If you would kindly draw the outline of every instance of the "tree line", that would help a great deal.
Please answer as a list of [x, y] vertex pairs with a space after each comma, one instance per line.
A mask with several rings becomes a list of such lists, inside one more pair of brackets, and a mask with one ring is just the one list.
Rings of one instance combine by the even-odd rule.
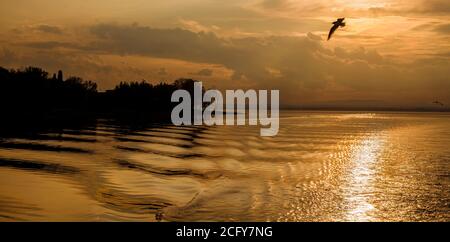
[[64, 116], [70, 116], [74, 114], [92, 115], [99, 116], [105, 115], [122, 116], [137, 115], [146, 116], [159, 116], [169, 117], [172, 109], [176, 104], [171, 102], [171, 95], [175, 90], [184, 89], [192, 93], [195, 80], [189, 79], [179, 79], [171, 83], [160, 83], [155, 85], [145, 81], [121, 82], [112, 89], [104, 92], [98, 91], [98, 86], [96, 82], [78, 77], [71, 77], [64, 79], [62, 70], [50, 77], [49, 73], [41, 68], [35, 67], [28, 67], [20, 69], [7, 69], [0, 66], [0, 108], [4, 118], [19, 117], [31, 117], [47, 115]]

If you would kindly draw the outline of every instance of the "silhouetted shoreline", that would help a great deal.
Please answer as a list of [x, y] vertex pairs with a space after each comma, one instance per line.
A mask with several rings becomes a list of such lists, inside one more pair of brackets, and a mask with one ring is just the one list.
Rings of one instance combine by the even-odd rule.
[[23, 69], [7, 69], [0, 67], [0, 104], [2, 115], [0, 129], [12, 129], [16, 127], [20, 129], [48, 124], [55, 125], [59, 123], [73, 123], [88, 122], [100, 118], [122, 120], [126, 122], [170, 122], [170, 112], [176, 104], [171, 102], [171, 94], [178, 89], [184, 89], [192, 93], [195, 80], [189, 79], [179, 79], [170, 84], [166, 83], [161, 83], [154, 85], [145, 81], [137, 82], [122, 82], [113, 89], [102, 92], [98, 91], [96, 82], [76, 77], [71, 77], [64, 79], [62, 70], [50, 77], [49, 73], [39, 67], [27, 67]]

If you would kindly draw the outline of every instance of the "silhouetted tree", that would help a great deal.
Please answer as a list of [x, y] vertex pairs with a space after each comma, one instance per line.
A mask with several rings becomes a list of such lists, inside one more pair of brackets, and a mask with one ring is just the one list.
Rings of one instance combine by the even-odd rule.
[[40, 68], [34, 67], [27, 67], [23, 69], [13, 69], [9, 70], [0, 67], [0, 108], [5, 117], [40, 116], [50, 113], [61, 116], [72, 114], [74, 110], [84, 113], [91, 113], [96, 116], [106, 114], [129, 116], [136, 114], [148, 116], [162, 115], [169, 118], [171, 110], [177, 104], [171, 102], [171, 94], [178, 89], [184, 89], [193, 94], [195, 81], [191, 79], [177, 79], [173, 84], [161, 83], [154, 85], [144, 80], [137, 82], [121, 82], [114, 89], [103, 92], [98, 92], [96, 83], [92, 81], [86, 81], [79, 77], [70, 77], [64, 81], [62, 71], [58, 71], [57, 78], [55, 74], [50, 79], [47, 72]]
[[58, 81], [62, 82], [63, 80], [63, 73], [60, 69], [58, 72]]

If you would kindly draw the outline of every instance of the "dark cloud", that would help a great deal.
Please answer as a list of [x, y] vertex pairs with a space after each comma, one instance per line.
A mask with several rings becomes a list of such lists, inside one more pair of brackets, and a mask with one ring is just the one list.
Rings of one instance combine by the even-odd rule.
[[39, 31], [47, 33], [58, 34], [63, 34], [63, 30], [60, 27], [51, 25], [43, 24], [35, 26], [33, 28]]
[[442, 58], [450, 58], [450, 52], [440, 52], [442, 53], [438, 53], [434, 54], [434, 56]]
[[405, 1], [392, 2], [394, 3], [381, 7], [373, 7], [366, 9], [346, 9], [351, 11], [343, 12], [347, 14], [359, 15], [363, 16], [369, 14], [376, 17], [379, 16], [393, 16], [398, 15], [398, 16], [421, 15], [447, 15], [450, 11], [450, 1], [446, 0], [407, 0], [409, 1], [403, 0]]
[[[384, 58], [377, 51], [361, 49], [349, 50], [341, 48], [331, 50], [324, 47], [321, 40], [313, 34], [304, 37], [282, 36], [235, 38], [220, 38], [211, 33], [196, 33], [180, 29], [157, 29], [133, 25], [125, 26], [109, 24], [95, 25], [90, 31], [99, 39], [89, 47], [93, 49], [115, 54], [125, 54], [177, 59], [191, 62], [202, 63], [218, 64], [234, 71], [230, 88], [236, 88], [253, 82], [254, 87], [277, 89], [283, 90], [289, 96], [299, 95], [290, 92], [301, 89], [316, 90], [325, 88], [330, 81], [355, 90], [370, 92], [374, 91], [392, 93], [405, 87], [412, 88], [418, 88], [426, 80], [433, 79], [448, 88], [450, 83], [440, 78], [448, 74], [448, 63], [422, 63], [418, 66], [411, 66], [396, 64]], [[432, 64], [434, 73], [429, 71]]]
[[450, 24], [441, 24], [434, 28], [434, 31], [445, 34], [450, 34]]
[[171, 58], [198, 61], [208, 60], [214, 56], [222, 56], [227, 48], [224, 42], [213, 34], [204, 32], [196, 33], [178, 28], [174, 29], [159, 29], [134, 25], [129, 26], [109, 24], [102, 24], [91, 27], [91, 32], [100, 39], [99, 41], [91, 43], [90, 46], [93, 50], [103, 50], [108, 52], [112, 52], [125, 55], [127, 54], [146, 55], [157, 57]]
[[[299, 72], [304, 71], [311, 73], [310, 69], [316, 69], [317, 59], [315, 52], [324, 50], [319, 41], [306, 37], [271, 36], [258, 38], [254, 37], [234, 39], [222, 39], [211, 33], [196, 33], [180, 29], [157, 29], [133, 25], [125, 26], [110, 24], [102, 24], [92, 27], [91, 32], [100, 39], [96, 42], [92, 43], [89, 48], [102, 51], [124, 55], [125, 54], [178, 59], [193, 62], [219, 64], [233, 70], [235, 79], [249, 78], [255, 80], [271, 82], [271, 78], [267, 77], [267, 67], [278, 69], [287, 76], [295, 75]], [[322, 73], [314, 72], [299, 80], [294, 81], [308, 82], [312, 85], [317, 85], [323, 77]], [[296, 66], [293, 70], [292, 64]]]
[[39, 49], [45, 49], [50, 50], [48, 49], [62, 48], [79, 49], [83, 48], [80, 45], [72, 43], [67, 42], [53, 41], [35, 41], [33, 42], [29, 42], [21, 43], [22, 46]]
[[415, 9], [418, 12], [428, 13], [441, 14], [450, 13], [450, 1], [446, 0], [421, 0], [419, 4]]
[[203, 69], [199, 70], [200, 71], [194, 73], [190, 73], [190, 74], [198, 76], [203, 76], [207, 77], [212, 76], [213, 72], [213, 70], [209, 69]]

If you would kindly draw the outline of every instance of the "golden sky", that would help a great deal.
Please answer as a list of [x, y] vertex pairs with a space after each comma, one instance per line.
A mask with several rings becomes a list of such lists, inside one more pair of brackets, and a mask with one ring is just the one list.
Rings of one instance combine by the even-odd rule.
[[[97, 81], [101, 89], [112, 88], [117, 82], [127, 80], [171, 81], [180, 77], [188, 77], [203, 81], [207, 88], [235, 88], [280, 89], [281, 105], [319, 105], [323, 104], [401, 106], [428, 106], [434, 99], [450, 104], [450, 0], [254, 0], [248, 1], [226, 0], [129, 0], [125, 1], [109, 0], [76, 1], [72, 0], [1, 0], [0, 5], [0, 66], [15, 68], [31, 65], [41, 67], [52, 72], [62, 69], [68, 75], [76, 75]], [[338, 30], [331, 41], [326, 41], [326, 36], [334, 20], [339, 17], [346, 17], [347, 27]]]

